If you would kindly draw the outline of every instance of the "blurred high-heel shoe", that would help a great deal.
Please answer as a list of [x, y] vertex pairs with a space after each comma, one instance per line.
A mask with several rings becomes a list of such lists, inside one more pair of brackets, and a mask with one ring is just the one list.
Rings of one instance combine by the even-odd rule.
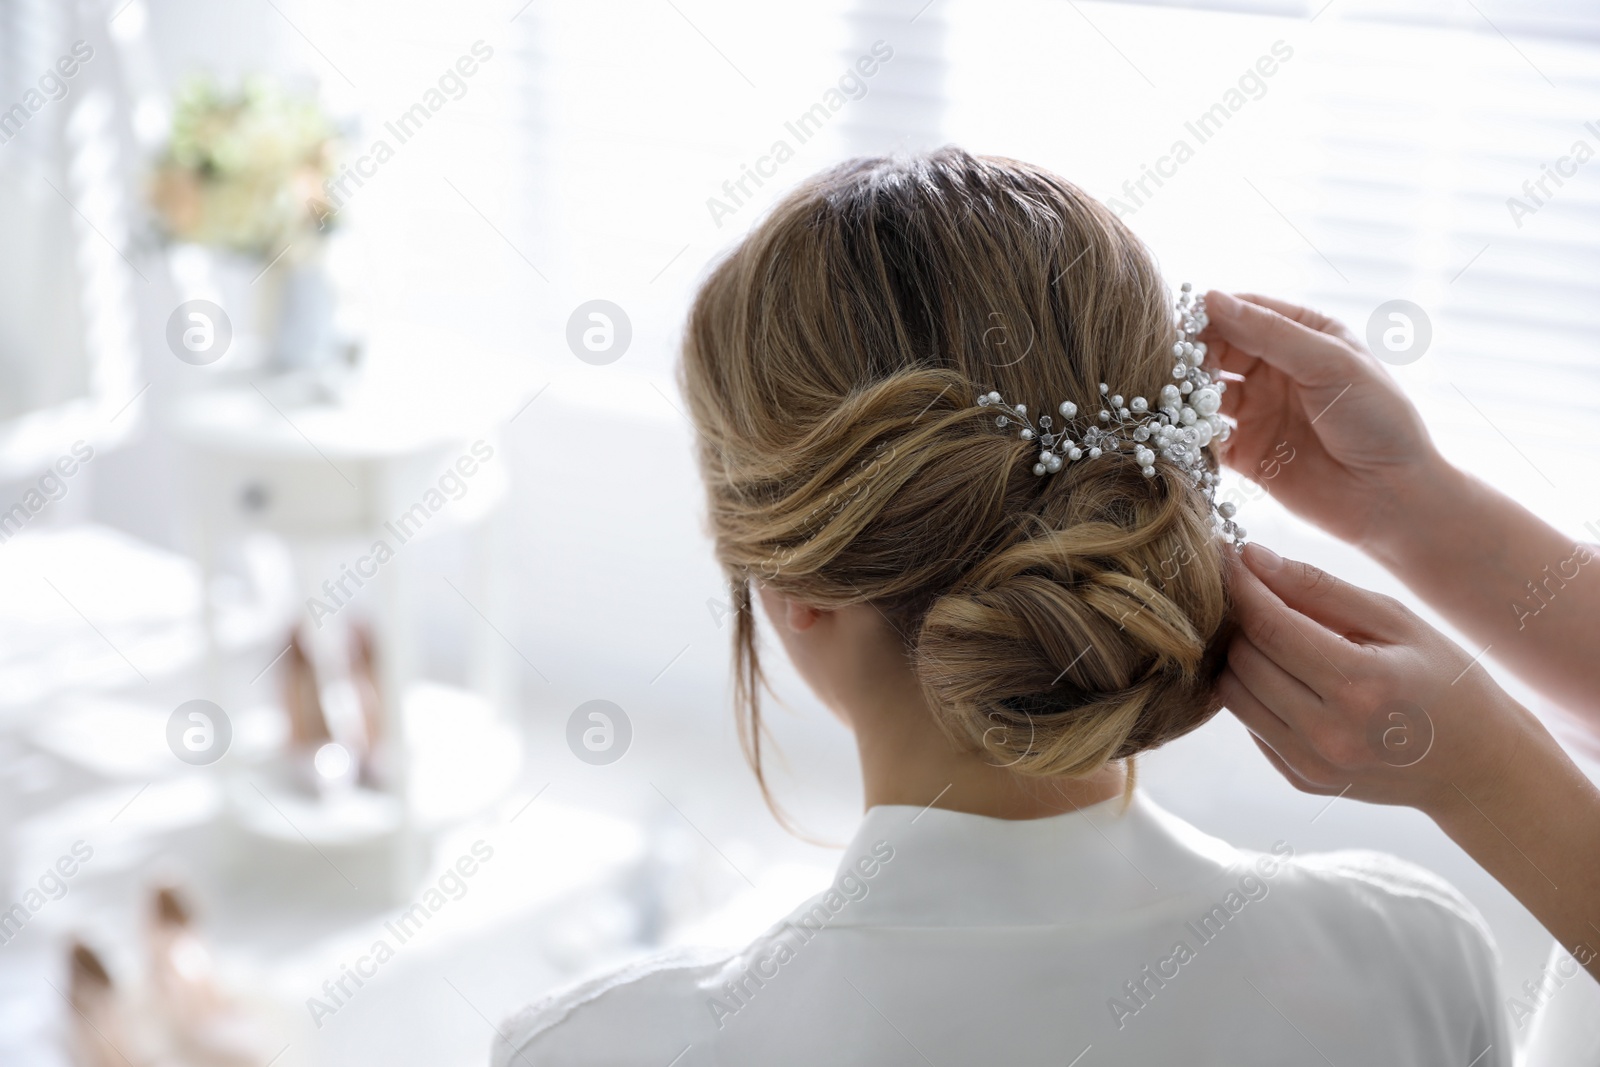
[[322, 698], [322, 691], [314, 663], [302, 634], [297, 628], [291, 635], [289, 648], [284, 660], [284, 703], [290, 722], [290, 760], [296, 787], [318, 795], [352, 784], [355, 777], [355, 758], [348, 746], [334, 737]]
[[266, 1062], [267, 1040], [263, 1027], [223, 991], [210, 953], [195, 926], [189, 905], [176, 888], [160, 887], [152, 895], [147, 927], [150, 997], [172, 1047], [187, 1062], [214, 1067], [259, 1067]]
[[82, 942], [74, 941], [69, 950], [69, 988], [67, 997], [73, 1010], [68, 1021], [68, 1043], [71, 1060], [75, 1067], [140, 1067], [149, 1062], [135, 1042], [121, 994], [98, 955]]
[[293, 748], [313, 751], [331, 738], [322, 706], [319, 687], [311, 660], [301, 633], [297, 628], [290, 636], [290, 644], [284, 660], [284, 703], [290, 722], [290, 743]]
[[356, 692], [365, 736], [360, 762], [360, 782], [370, 788], [382, 788], [386, 778], [384, 712], [383, 693], [380, 685], [374, 636], [368, 626], [355, 622], [350, 630], [350, 678]]

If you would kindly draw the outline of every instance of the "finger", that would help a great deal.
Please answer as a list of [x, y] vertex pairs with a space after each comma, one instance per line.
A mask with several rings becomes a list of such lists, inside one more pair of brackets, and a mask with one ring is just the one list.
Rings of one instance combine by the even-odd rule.
[[1252, 293], [1236, 294], [1239, 299], [1263, 306], [1314, 330], [1335, 336], [1358, 349], [1364, 344], [1341, 322], [1318, 311], [1267, 295]]
[[1387, 639], [1398, 636], [1399, 625], [1406, 617], [1406, 609], [1392, 598], [1358, 587], [1307, 563], [1284, 559], [1262, 544], [1250, 543], [1244, 550], [1243, 559], [1250, 570], [1290, 608], [1342, 635]]
[[1224, 668], [1217, 681], [1217, 695], [1223, 705], [1244, 723], [1252, 732], [1290, 748], [1294, 737], [1293, 730], [1270, 708], [1254, 695], [1230, 665]]
[[1234, 567], [1230, 580], [1235, 616], [1240, 631], [1258, 650], [1322, 697], [1349, 683], [1351, 679], [1338, 661], [1347, 660], [1354, 647], [1348, 641], [1287, 605], [1247, 567]]
[[1286, 761], [1302, 762], [1313, 757], [1309, 747], [1300, 736], [1271, 709], [1256, 697], [1230, 667], [1225, 669], [1218, 679], [1217, 692], [1224, 705], [1250, 732]]
[[1226, 372], [1246, 377], [1260, 365], [1259, 359], [1228, 343], [1227, 339], [1215, 325], [1208, 325], [1199, 338], [1207, 344], [1206, 360], [1209, 364]]
[[1307, 778], [1289, 764], [1260, 737], [1252, 733], [1251, 738], [1258, 748], [1279, 773], [1297, 790], [1306, 793], [1325, 796], [1340, 794], [1348, 787], [1337, 788], [1316, 783]]
[[1224, 416], [1237, 419], [1239, 410], [1245, 399], [1245, 388], [1248, 378], [1227, 379], [1227, 388], [1222, 393], [1220, 411]]
[[1308, 776], [1316, 774], [1319, 779], [1327, 776], [1317, 772], [1329, 770], [1304, 739], [1255, 698], [1229, 670], [1224, 671], [1218, 682], [1218, 693], [1224, 704], [1246, 728], [1252, 740], [1275, 768], [1298, 790], [1326, 795], [1334, 791]]
[[1358, 350], [1340, 339], [1300, 323], [1270, 308], [1217, 291], [1206, 294], [1206, 307], [1209, 319], [1229, 346], [1261, 360], [1281, 371], [1304, 387], [1344, 390], [1365, 367]]
[[1237, 636], [1228, 646], [1227, 667], [1254, 697], [1271, 709], [1277, 716], [1292, 727], [1305, 722], [1323, 709], [1322, 698], [1300, 680], [1287, 672], [1242, 636]]

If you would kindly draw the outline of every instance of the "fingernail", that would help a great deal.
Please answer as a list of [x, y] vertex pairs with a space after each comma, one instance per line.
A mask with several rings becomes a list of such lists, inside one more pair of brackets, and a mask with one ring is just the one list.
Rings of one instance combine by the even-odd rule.
[[1258, 543], [1252, 542], [1246, 545], [1245, 551], [1248, 561], [1259, 570], [1276, 571], [1283, 565], [1283, 559], [1271, 549]]
[[1218, 311], [1226, 315], [1233, 315], [1237, 313], [1240, 303], [1235, 297], [1228, 293], [1215, 290], [1207, 294], [1207, 310]]

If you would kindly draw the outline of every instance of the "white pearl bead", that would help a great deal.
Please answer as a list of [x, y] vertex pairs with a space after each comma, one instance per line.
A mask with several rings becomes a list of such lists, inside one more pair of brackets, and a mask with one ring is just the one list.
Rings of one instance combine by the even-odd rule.
[[1082, 458], [1083, 454], [1082, 450], [1077, 447], [1072, 447], [1068, 453], [1068, 456], [1071, 460], [1076, 461]]
[[1095, 447], [1090, 449], [1088, 454], [1091, 459], [1100, 457], [1102, 453], [1101, 448]]
[[1015, 411], [1019, 414], [1026, 414], [1027, 409], [1025, 404], [1017, 404], [1015, 407]]
[[1020, 434], [1021, 438], [1024, 440], [1032, 440], [1034, 436], [1033, 430], [1027, 429], [1023, 429]]
[[1163, 387], [1160, 393], [1160, 401], [1162, 406], [1171, 408], [1175, 408], [1179, 406], [1181, 399], [1181, 395], [1178, 389], [1175, 385], [1168, 384]]
[[1153, 465], [1147, 464], [1141, 468], [1143, 475], [1147, 478], [1152, 478], [1155, 474], [1155, 469]]
[[1191, 398], [1190, 403], [1199, 416], [1209, 416], [1217, 413], [1220, 407], [1221, 399], [1220, 395], [1214, 388], [1207, 386], [1194, 392]]
[[1130, 405], [1132, 411], [1140, 413], [1145, 413], [1148, 409], [1148, 401], [1143, 397], [1134, 397]]
[[1189, 371], [1187, 367], [1183, 362], [1178, 362], [1173, 369], [1172, 376], [1176, 379], [1184, 379]]
[[1046, 467], [1041, 463], [1037, 463], [1033, 465], [1032, 471], [1037, 476], [1043, 476], [1046, 472]]
[[1180, 387], [1180, 393], [1186, 396], [1192, 392], [1194, 387], [1192, 382], [1188, 381], [1183, 381]]
[[992, 391], [988, 394], [988, 398], [991, 403], [999, 403], [1001, 398], [999, 393], [996, 391]]
[[1078, 410], [1076, 404], [1070, 401], [1064, 401], [1059, 405], [1059, 409], [1060, 414], [1069, 419], [1074, 418]]

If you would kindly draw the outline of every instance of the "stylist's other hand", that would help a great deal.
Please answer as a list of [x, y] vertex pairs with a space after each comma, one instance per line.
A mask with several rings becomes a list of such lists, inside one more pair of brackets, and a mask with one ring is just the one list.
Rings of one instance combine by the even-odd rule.
[[1341, 539], [1359, 545], [1369, 544], [1403, 519], [1394, 513], [1406, 498], [1409, 487], [1430, 478], [1442, 463], [1416, 410], [1377, 359], [1345, 325], [1312, 310], [1264, 296], [1213, 291], [1206, 294], [1208, 363], [1243, 379], [1229, 381], [1221, 409], [1238, 423], [1225, 452], [1226, 463], [1267, 489], [1288, 508]]
[[1433, 816], [1463, 805], [1463, 797], [1497, 792], [1520, 746], [1549, 739], [1534, 717], [1503, 692], [1471, 656], [1394, 599], [1356, 587], [1305, 563], [1284, 560], [1258, 545], [1248, 545], [1230, 583], [1239, 627], [1218, 687], [1223, 703], [1243, 722], [1274, 766], [1300, 791], [1415, 807]]

